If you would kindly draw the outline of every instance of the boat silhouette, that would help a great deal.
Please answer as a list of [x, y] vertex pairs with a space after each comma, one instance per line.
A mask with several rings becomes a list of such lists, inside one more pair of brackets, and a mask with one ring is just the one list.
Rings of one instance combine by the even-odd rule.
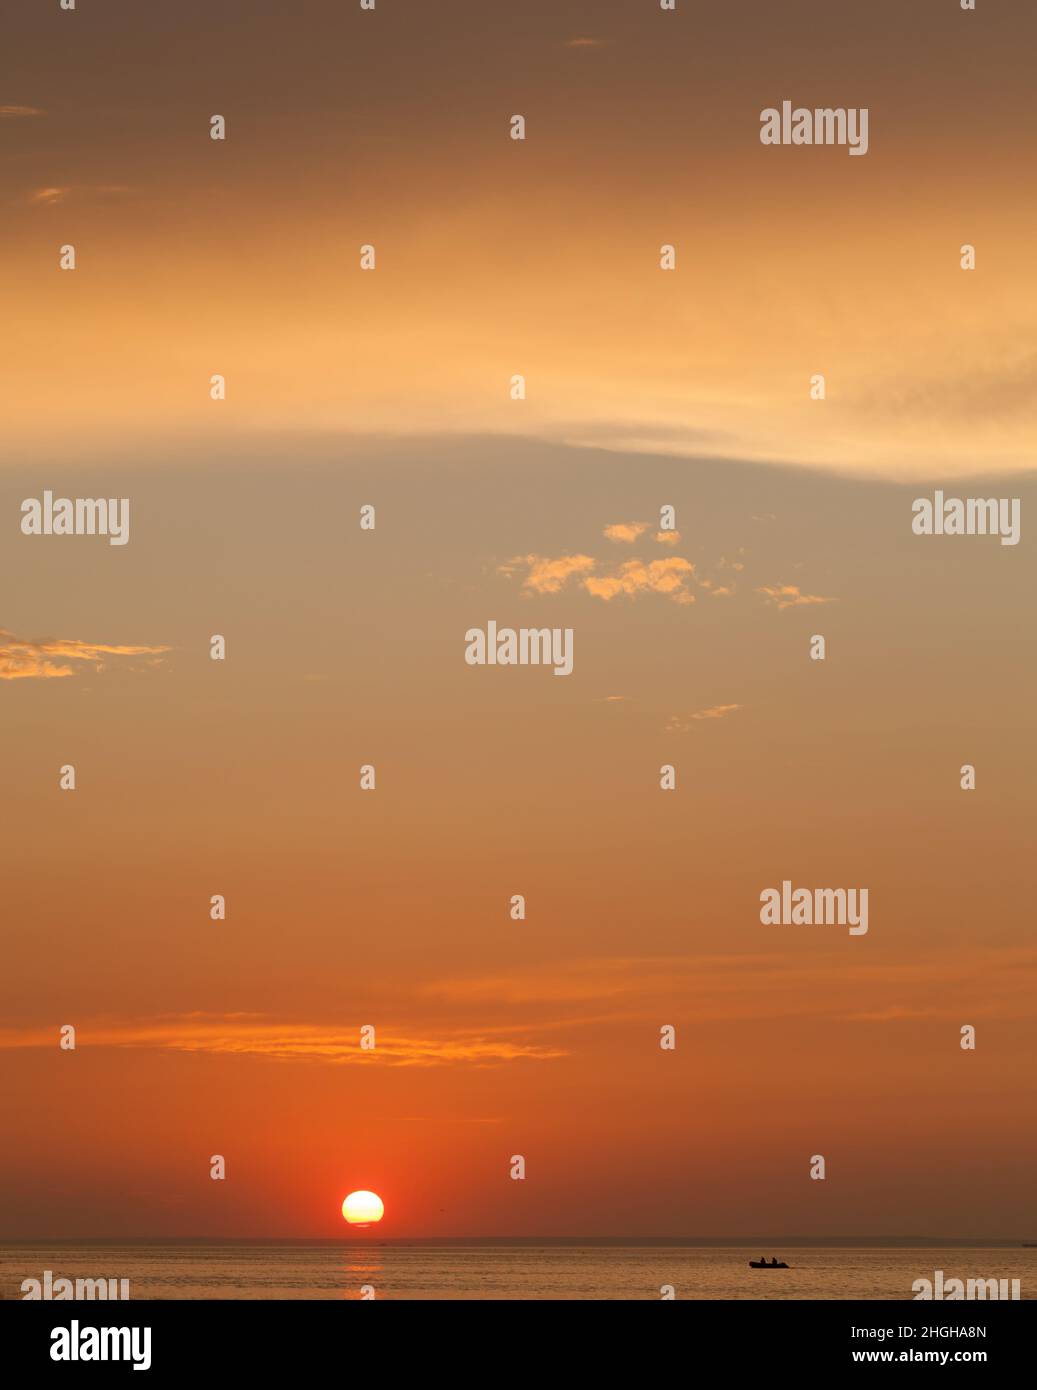
[[772, 1263], [765, 1260], [757, 1261], [749, 1260], [749, 1267], [755, 1269], [787, 1269], [791, 1266], [784, 1262], [779, 1262], [775, 1259]]

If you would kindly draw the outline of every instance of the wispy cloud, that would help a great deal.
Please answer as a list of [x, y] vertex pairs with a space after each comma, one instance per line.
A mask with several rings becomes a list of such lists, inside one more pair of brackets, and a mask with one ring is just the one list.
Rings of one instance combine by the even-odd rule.
[[36, 639], [20, 638], [0, 628], [0, 680], [64, 678], [74, 676], [89, 666], [96, 672], [102, 672], [111, 658], [144, 657], [154, 659], [147, 663], [152, 665], [171, 649], [167, 646], [138, 646], [91, 643], [73, 639], [54, 638]]
[[694, 722], [720, 720], [743, 707], [739, 704], [714, 705], [704, 710], [694, 712], [684, 715], [672, 715], [666, 723], [666, 732], [687, 732]]
[[[613, 523], [604, 527], [603, 535], [612, 542], [620, 544], [633, 544], [643, 535], [652, 529], [652, 523], [641, 521], [622, 523]], [[680, 531], [666, 531], [656, 530], [651, 539], [659, 544], [674, 546], [681, 541]]]
[[0, 106], [0, 119], [13, 119], [39, 117], [43, 116], [47, 113], [42, 109], [24, 105], [6, 104]]
[[524, 566], [528, 570], [521, 587], [526, 590], [538, 594], [551, 594], [559, 592], [572, 576], [592, 570], [596, 563], [592, 557], [580, 554], [551, 559], [533, 554], [515, 557], [498, 567], [498, 573], [511, 576]]
[[48, 186], [33, 190], [28, 195], [29, 203], [36, 206], [53, 206], [63, 203], [72, 197], [89, 199], [123, 194], [129, 192], [129, 187], [121, 185], [79, 185], [75, 186]]
[[793, 585], [772, 585], [757, 587], [756, 592], [762, 594], [768, 602], [782, 610], [792, 607], [804, 605], [833, 603], [839, 600], [834, 598], [802, 593], [798, 587]]
[[[359, 1027], [244, 1012], [166, 1014], [151, 1018], [86, 1018], [77, 1023], [77, 1047], [207, 1055], [325, 1066], [383, 1066], [392, 1068], [499, 1067], [515, 1063], [546, 1064], [572, 1056], [575, 1037], [589, 1029], [622, 1045], [626, 1023], [653, 1028], [671, 1011], [700, 1023], [816, 1018], [847, 1025], [881, 1027], [939, 1018], [957, 1027], [962, 1019], [1030, 1019], [1037, 960], [1037, 947], [964, 947], [857, 963], [852, 972], [845, 969], [844, 936], [836, 944], [819, 937], [818, 948], [806, 954], [787, 950], [787, 930], [761, 927], [754, 896], [747, 896], [746, 930], [757, 933], [761, 949], [719, 954], [630, 955], [551, 960], [492, 973], [445, 977], [419, 986], [410, 1006], [427, 1017], [421, 1022], [379, 1021], [374, 1050], [361, 1049]], [[0, 1027], [0, 1049], [57, 1049], [57, 1023], [49, 1019], [44, 1025]], [[479, 1025], [457, 1022], [466, 1016], [479, 1019]], [[449, 1024], [437, 1019], [445, 1009]]]
[[[492, 975], [445, 979], [426, 985], [424, 992], [460, 1008], [469, 1004], [507, 1006], [567, 1005], [576, 1017], [566, 1021], [565, 1028], [623, 1019], [655, 1021], [668, 1001], [679, 1001], [686, 1015], [701, 1021], [817, 1017], [847, 1022], [873, 1023], [935, 1017], [957, 1020], [968, 1015], [1029, 1018], [1037, 959], [1037, 947], [956, 949], [935, 960], [930, 953], [900, 960], [860, 964], [848, 975], [839, 955], [811, 954], [810, 959], [783, 950], [725, 955], [625, 956], [564, 961]], [[748, 921], [758, 924], [755, 901], [747, 904]], [[981, 1000], [977, 993], [977, 981], [982, 981]], [[581, 1019], [576, 1010], [588, 1009]]]
[[35, 205], [50, 206], [62, 203], [70, 190], [66, 187], [51, 186], [33, 190], [29, 196], [29, 202]]
[[[385, 1024], [376, 1028], [376, 1046], [368, 1051], [361, 1047], [359, 1028], [345, 1029], [342, 1025], [278, 1020], [261, 1015], [240, 1012], [223, 1014], [189, 1014], [164, 1016], [150, 1020], [85, 1020], [76, 1028], [78, 1048], [154, 1049], [175, 1052], [254, 1057], [275, 1061], [404, 1066], [431, 1066], [463, 1063], [487, 1066], [525, 1059], [546, 1060], [565, 1056], [567, 1052], [554, 1045], [523, 1040], [524, 1029], [518, 1026], [511, 1037], [502, 1029], [424, 1031], [421, 1035]], [[54, 1028], [0, 1029], [0, 1049], [54, 1047], [55, 1029]]]

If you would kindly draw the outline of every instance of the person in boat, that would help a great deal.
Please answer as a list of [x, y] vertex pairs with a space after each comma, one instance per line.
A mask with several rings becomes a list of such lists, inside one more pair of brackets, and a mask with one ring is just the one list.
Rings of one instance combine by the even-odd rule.
[[777, 1266], [779, 1262], [778, 1262], [776, 1257], [773, 1257], [771, 1262], [772, 1266]]

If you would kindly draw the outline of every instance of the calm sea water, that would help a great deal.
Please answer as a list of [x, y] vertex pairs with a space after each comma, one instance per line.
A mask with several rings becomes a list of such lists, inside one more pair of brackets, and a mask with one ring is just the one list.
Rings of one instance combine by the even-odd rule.
[[[822, 1248], [767, 1249], [640, 1246], [504, 1246], [301, 1242], [297, 1244], [67, 1245], [12, 1245], [0, 1249], [0, 1296], [21, 1299], [21, 1281], [50, 1269], [55, 1277], [128, 1278], [132, 1299], [359, 1299], [362, 1284], [374, 1285], [378, 1299], [529, 1300], [543, 1299], [600, 1300], [659, 1299], [661, 1285], [673, 1284], [678, 1299], [858, 1299], [911, 1300], [913, 1281], [942, 1269], [946, 1278], [1020, 1278], [1022, 1299], [1037, 1298], [1037, 1250], [1016, 1247]], [[793, 1266], [787, 1270], [749, 1270], [748, 1259], [776, 1255]]]

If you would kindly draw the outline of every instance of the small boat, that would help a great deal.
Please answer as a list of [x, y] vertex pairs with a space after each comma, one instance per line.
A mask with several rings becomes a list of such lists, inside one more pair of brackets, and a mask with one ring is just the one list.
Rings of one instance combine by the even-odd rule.
[[787, 1269], [791, 1266], [784, 1262], [773, 1263], [765, 1261], [755, 1261], [749, 1260], [749, 1267], [755, 1269]]

